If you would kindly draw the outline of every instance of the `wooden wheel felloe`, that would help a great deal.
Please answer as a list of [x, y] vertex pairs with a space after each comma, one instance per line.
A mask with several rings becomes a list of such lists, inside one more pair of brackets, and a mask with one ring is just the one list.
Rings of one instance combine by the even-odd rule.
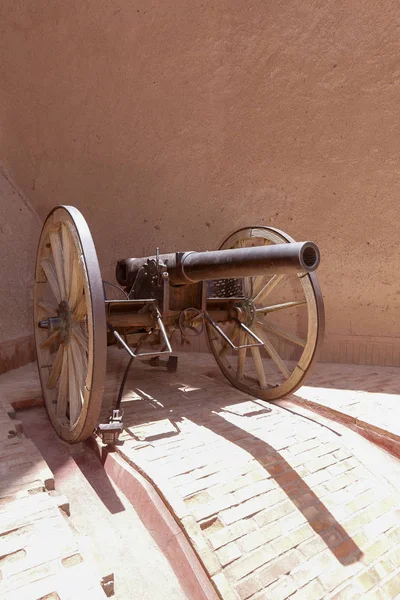
[[106, 350], [107, 346], [103, 286], [95, 249], [89, 229], [84, 218], [75, 207], [59, 206], [52, 210], [45, 221], [41, 234], [37, 253], [34, 294], [34, 328], [37, 358], [40, 378], [47, 411], [54, 427], [61, 438], [70, 443], [74, 443], [87, 439], [96, 427], [101, 407], [106, 367]]
[[[216, 360], [223, 373], [235, 387], [254, 396], [267, 400], [275, 400], [293, 392], [301, 385], [317, 356], [318, 350], [323, 338], [324, 322], [324, 310], [322, 297], [315, 273], [308, 273], [247, 277], [239, 281], [243, 299], [242, 313], [245, 317], [244, 322], [264, 344], [234, 351], [210, 324], [206, 320], [206, 327], [209, 344]], [[220, 249], [239, 248], [263, 245], [288, 243], [295, 242], [292, 238], [279, 230], [267, 227], [240, 229], [226, 239]], [[238, 346], [254, 344], [254, 340], [234, 321], [229, 321], [220, 325], [225, 334]]]

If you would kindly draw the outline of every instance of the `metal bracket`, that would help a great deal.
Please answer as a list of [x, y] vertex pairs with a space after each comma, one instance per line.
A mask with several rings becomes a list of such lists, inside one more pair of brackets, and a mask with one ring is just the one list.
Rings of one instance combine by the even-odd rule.
[[[167, 348], [167, 350], [148, 352], [139, 353], [135, 353], [128, 345], [116, 329], [112, 325], [108, 323], [108, 327], [113, 334], [132, 358], [139, 358], [143, 356], [159, 356], [165, 354], [172, 354], [172, 349], [159, 311], [156, 307], [155, 312], [155, 316], [163, 338], [164, 344]], [[152, 328], [148, 335], [150, 335], [154, 332]]]
[[123, 429], [123, 421], [122, 423], [123, 412], [118, 409], [112, 411], [112, 415], [109, 420], [109, 423], [105, 424], [99, 424], [98, 430], [102, 438], [103, 443], [107, 445], [114, 445], [118, 440], [119, 435]]
[[237, 322], [239, 327], [243, 330], [252, 338], [257, 342], [253, 344], [245, 344], [236, 346], [218, 325], [210, 316], [206, 311], [205, 313], [205, 317], [212, 326], [217, 332], [229, 345], [232, 349], [237, 350], [245, 348], [249, 348], [253, 347], [264, 346], [264, 344], [260, 338], [245, 325], [237, 319], [231, 319]]

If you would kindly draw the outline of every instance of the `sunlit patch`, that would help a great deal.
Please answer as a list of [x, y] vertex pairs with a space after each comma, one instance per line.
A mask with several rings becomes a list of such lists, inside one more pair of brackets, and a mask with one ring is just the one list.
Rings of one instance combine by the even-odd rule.
[[258, 414], [270, 413], [272, 409], [268, 407], [261, 402], [253, 401], [248, 401], [246, 402], [238, 403], [222, 407], [222, 412], [228, 412], [234, 414], [238, 416], [250, 416]]
[[173, 384], [173, 387], [176, 387], [178, 391], [185, 393], [187, 393], [199, 391], [204, 391], [204, 389], [200, 387], [195, 387], [190, 385], [184, 384], [178, 383], [180, 384]]
[[160, 439], [177, 435], [181, 432], [178, 427], [174, 422], [169, 419], [163, 419], [127, 428], [127, 429], [132, 436], [141, 441], [147, 440], [145, 441]]
[[358, 390], [338, 389], [322, 387], [303, 386], [293, 394], [297, 397], [316, 402], [329, 406], [332, 406], [332, 408], [340, 406], [344, 404], [349, 405], [360, 402], [362, 396], [366, 395], [371, 396], [373, 395], [382, 397], [385, 394], [366, 394], [366, 392]]

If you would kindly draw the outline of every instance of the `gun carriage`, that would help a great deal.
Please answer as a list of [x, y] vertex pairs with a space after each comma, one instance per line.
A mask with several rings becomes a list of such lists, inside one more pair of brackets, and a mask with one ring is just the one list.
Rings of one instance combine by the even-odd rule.
[[[51, 211], [43, 226], [37, 253], [34, 298], [34, 325], [37, 359], [43, 394], [50, 419], [61, 438], [72, 444], [88, 438], [98, 425], [105, 381], [107, 346], [116, 343], [130, 354], [131, 360], [125, 373], [116, 407], [119, 411], [123, 387], [131, 361], [135, 358], [156, 365], [163, 354], [169, 356], [168, 366], [171, 371], [176, 366], [171, 347], [173, 333], [178, 332], [185, 341], [204, 332], [210, 349], [223, 374], [238, 389], [265, 400], [276, 400], [293, 392], [302, 384], [316, 358], [323, 335], [324, 321], [323, 302], [315, 272], [319, 262], [319, 250], [313, 242], [296, 242], [282, 231], [269, 227], [249, 227], [238, 230], [225, 239], [219, 250], [203, 252], [177, 252], [146, 257], [121, 259], [116, 266], [116, 278], [124, 299], [107, 299], [94, 245], [87, 223], [75, 207], [59, 206]], [[115, 413], [114, 421], [121, 418]]]

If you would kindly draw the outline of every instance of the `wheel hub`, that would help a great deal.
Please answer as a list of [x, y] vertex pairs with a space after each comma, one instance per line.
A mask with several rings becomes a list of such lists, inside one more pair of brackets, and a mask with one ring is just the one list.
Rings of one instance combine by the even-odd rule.
[[40, 321], [38, 324], [39, 328], [43, 328], [47, 329], [52, 333], [56, 331], [60, 331], [60, 341], [64, 343], [68, 343], [70, 339], [71, 335], [72, 322], [71, 315], [71, 311], [67, 302], [63, 300], [59, 305], [57, 309], [57, 317], [48, 317], [48, 319]]
[[234, 303], [234, 308], [237, 315], [236, 315], [239, 320], [244, 323], [247, 327], [251, 328], [255, 321], [256, 313], [254, 302], [249, 298], [245, 298], [241, 300]]

